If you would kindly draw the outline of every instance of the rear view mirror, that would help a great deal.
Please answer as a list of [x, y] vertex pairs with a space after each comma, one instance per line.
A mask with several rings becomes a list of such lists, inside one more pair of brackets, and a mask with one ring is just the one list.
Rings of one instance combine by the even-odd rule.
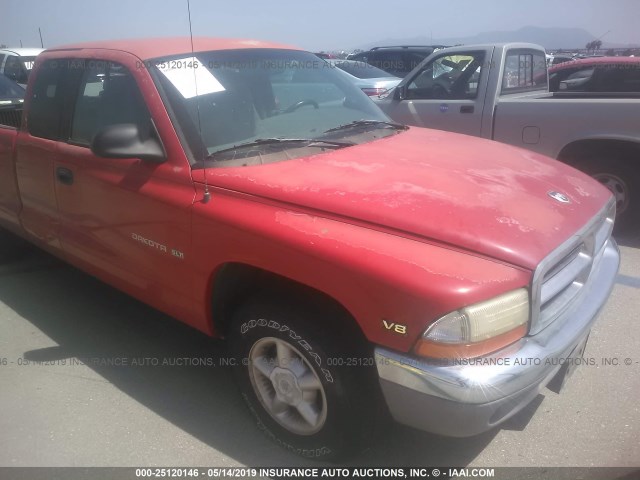
[[139, 158], [143, 160], [159, 163], [166, 161], [166, 156], [161, 143], [156, 137], [147, 135], [148, 138], [142, 140], [140, 130], [136, 124], [117, 124], [105, 127], [98, 131], [94, 137], [91, 146], [91, 151], [98, 156], [108, 158]]

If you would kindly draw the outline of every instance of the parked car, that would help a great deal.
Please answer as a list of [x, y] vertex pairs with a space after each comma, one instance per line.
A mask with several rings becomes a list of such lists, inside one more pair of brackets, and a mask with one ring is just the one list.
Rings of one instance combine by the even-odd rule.
[[4, 125], [12, 127], [19, 127], [25, 94], [25, 89], [5, 76], [0, 75], [0, 126]]
[[[404, 78], [398, 86], [377, 104], [398, 123], [445, 130], [479, 136], [518, 146], [558, 159], [586, 172], [606, 185], [616, 197], [619, 226], [623, 228], [638, 228], [638, 214], [640, 210], [640, 113], [640, 98], [632, 93], [618, 93], [619, 98], [596, 98], [603, 94], [588, 92], [566, 94], [548, 92], [546, 61], [544, 49], [538, 45], [522, 43], [455, 46], [437, 51]], [[627, 88], [636, 88], [638, 76], [637, 68], [607, 71], [606, 75], [625, 76]], [[557, 65], [558, 71], [579, 67], [579, 61]], [[590, 59], [588, 65], [597, 65], [603, 59]]]
[[445, 47], [440, 45], [432, 46], [387, 46], [375, 47], [368, 51], [357, 53], [349, 56], [349, 60], [363, 61], [379, 68], [397, 77], [402, 78], [411, 71], [427, 57], [435, 51]]
[[615, 93], [640, 93], [640, 57], [593, 57], [579, 60], [569, 63], [557, 65], [549, 69], [549, 88], [551, 92], [561, 91]]
[[95, 276], [207, 334], [229, 340], [229, 355], [223, 364], [232, 365], [243, 397], [262, 431], [287, 450], [318, 459], [337, 458], [364, 446], [385, 408], [401, 423], [444, 435], [471, 436], [493, 428], [527, 406], [552, 379], [567, 379], [581, 356], [591, 329], [616, 280], [620, 254], [611, 233], [616, 203], [608, 190], [583, 173], [546, 157], [485, 139], [393, 124], [350, 80], [310, 53], [267, 42], [188, 37], [87, 43], [60, 47], [41, 54], [29, 82], [23, 125], [0, 129], [0, 225]]
[[574, 61], [575, 59], [574, 57], [570, 55], [552, 54], [547, 54], [546, 56], [547, 66], [550, 67], [554, 65], [562, 64], [562, 63]]
[[376, 97], [399, 84], [401, 79], [370, 64], [360, 61], [346, 60], [330, 59], [326, 62], [333, 67], [335, 67], [342, 71], [354, 84], [370, 97]]
[[12, 48], [10, 49], [4, 49], [0, 50], [0, 72], [22, 86], [26, 86], [29, 74], [33, 68], [36, 56], [44, 50], [40, 48]]

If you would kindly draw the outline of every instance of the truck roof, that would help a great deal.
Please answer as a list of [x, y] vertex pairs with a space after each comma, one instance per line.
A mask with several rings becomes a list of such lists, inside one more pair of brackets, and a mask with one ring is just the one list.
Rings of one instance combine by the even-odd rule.
[[601, 57], [588, 57], [556, 65], [550, 68], [550, 73], [569, 68], [574, 68], [587, 66], [610, 65], [637, 65], [640, 69], [640, 57], [620, 57], [605, 56]]
[[[191, 53], [192, 49], [191, 37], [167, 37], [143, 39], [129, 39], [106, 41], [100, 41], [72, 44], [47, 49], [47, 51], [77, 50], [86, 49], [102, 49], [117, 50], [130, 53], [144, 60], [173, 55]], [[299, 48], [277, 43], [246, 39], [237, 39], [206, 37], [193, 37], [193, 52], [199, 52], [213, 50], [222, 50], [256, 48], [279, 48], [300, 50]]]

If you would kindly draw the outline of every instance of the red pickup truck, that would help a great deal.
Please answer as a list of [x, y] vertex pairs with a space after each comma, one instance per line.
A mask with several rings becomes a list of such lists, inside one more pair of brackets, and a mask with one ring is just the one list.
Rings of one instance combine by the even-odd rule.
[[383, 407], [398, 421], [425, 430], [453, 436], [470, 436], [494, 427], [525, 407], [552, 379], [562, 377], [582, 352], [591, 326], [608, 297], [619, 267], [619, 252], [611, 234], [616, 207], [608, 190], [581, 172], [530, 151], [449, 132], [407, 127], [391, 122], [366, 95], [313, 54], [281, 45], [252, 41], [182, 38], [104, 42], [49, 49], [40, 55], [29, 82], [20, 125], [0, 127], [0, 225], [87, 272], [211, 336], [226, 337], [242, 394], [262, 430], [284, 447], [307, 457], [335, 458], [363, 445]]

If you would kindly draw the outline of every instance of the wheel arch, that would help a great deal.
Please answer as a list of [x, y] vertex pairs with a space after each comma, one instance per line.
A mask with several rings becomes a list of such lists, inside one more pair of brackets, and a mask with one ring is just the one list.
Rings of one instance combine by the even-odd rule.
[[624, 231], [630, 231], [638, 228], [637, 221], [634, 214], [640, 206], [640, 141], [621, 139], [590, 139], [574, 142], [566, 146], [561, 152], [558, 159], [596, 179], [609, 189], [616, 199], [617, 216], [614, 233], [619, 234]]
[[344, 305], [328, 294], [317, 289], [292, 279], [246, 263], [230, 262], [222, 265], [214, 272], [210, 283], [211, 315], [212, 329], [215, 334], [222, 337], [226, 336], [234, 313], [244, 302], [256, 296], [271, 296], [275, 299], [281, 299], [328, 313], [326, 318], [331, 328], [338, 328], [340, 332], [364, 343], [367, 339], [359, 324], [351, 313]]
[[558, 159], [572, 166], [579, 167], [581, 158], [585, 155], [592, 155], [596, 152], [600, 152], [604, 151], [610, 154], [627, 157], [632, 157], [636, 154], [640, 161], [640, 140], [609, 138], [588, 138], [574, 141], [564, 146], [558, 155]]

